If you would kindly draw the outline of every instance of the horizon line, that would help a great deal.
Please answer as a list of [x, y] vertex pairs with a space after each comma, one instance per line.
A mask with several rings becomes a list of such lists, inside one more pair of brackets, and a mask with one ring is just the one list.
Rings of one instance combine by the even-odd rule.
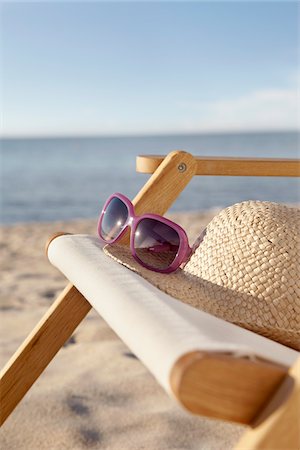
[[233, 130], [199, 131], [194, 131], [188, 132], [184, 131], [180, 132], [168, 132], [170, 131], [153, 133], [116, 133], [112, 134], [90, 133], [78, 133], [70, 134], [72, 133], [32, 134], [14, 134], [0, 135], [0, 140], [22, 140], [29, 139], [27, 140], [40, 139], [66, 139], [77, 138], [81, 139], [96, 138], [110, 139], [117, 138], [138, 138], [159, 137], [182, 136], [198, 136], [227, 135], [252, 134], [289, 133], [300, 133], [300, 128], [294, 128], [274, 129], [255, 129]]

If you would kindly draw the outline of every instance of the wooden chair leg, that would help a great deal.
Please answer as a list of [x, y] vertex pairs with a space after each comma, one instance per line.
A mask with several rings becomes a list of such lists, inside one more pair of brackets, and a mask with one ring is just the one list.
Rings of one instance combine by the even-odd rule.
[[0, 425], [4, 422], [29, 389], [73, 332], [92, 307], [90, 304], [73, 285], [69, 284], [49, 309], [27, 338], [8, 362], [0, 374], [0, 390], [1, 402]]
[[254, 421], [251, 428], [244, 434], [234, 450], [300, 450], [300, 357], [289, 371], [289, 376], [286, 377], [272, 398]]

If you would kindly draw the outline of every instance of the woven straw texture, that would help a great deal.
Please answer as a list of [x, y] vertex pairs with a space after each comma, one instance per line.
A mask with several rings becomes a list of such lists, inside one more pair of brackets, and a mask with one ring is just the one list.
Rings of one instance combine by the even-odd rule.
[[106, 246], [104, 252], [124, 265], [138, 273], [160, 289], [178, 299], [195, 307], [296, 349], [300, 351], [300, 240], [299, 236], [300, 222], [300, 210], [283, 205], [269, 202], [247, 201], [227, 208], [220, 212], [208, 225], [202, 242], [194, 252], [185, 267], [172, 274], [160, 274], [145, 269], [134, 260], [128, 248], [120, 245]]

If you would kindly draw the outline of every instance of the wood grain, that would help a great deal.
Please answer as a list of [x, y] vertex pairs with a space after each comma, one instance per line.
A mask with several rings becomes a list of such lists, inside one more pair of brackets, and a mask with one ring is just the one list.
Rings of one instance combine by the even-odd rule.
[[0, 420], [1, 426], [32, 385], [73, 332], [92, 307], [75, 287], [69, 284], [49, 309], [27, 338], [8, 362], [0, 374], [0, 395], [1, 399]]
[[297, 361], [289, 371], [289, 376], [285, 378], [276, 393], [254, 421], [251, 429], [244, 434], [234, 450], [300, 450], [300, 357]]
[[[300, 177], [300, 160], [294, 159], [278, 159], [256, 158], [215, 157], [195, 156], [196, 164], [196, 175], [209, 175], [232, 176], [266, 176], [289, 177]], [[143, 155], [136, 158], [136, 166], [137, 172], [146, 173], [153, 173], [162, 162], [165, 156], [153, 155]]]
[[260, 360], [253, 361], [245, 358], [240, 358], [225, 354], [217, 353], [203, 353], [196, 351], [187, 354], [178, 360], [171, 371], [170, 384], [173, 392], [181, 405], [194, 414], [202, 415], [214, 418], [246, 424], [250, 424], [261, 408], [274, 392], [287, 374], [287, 369], [279, 365]]

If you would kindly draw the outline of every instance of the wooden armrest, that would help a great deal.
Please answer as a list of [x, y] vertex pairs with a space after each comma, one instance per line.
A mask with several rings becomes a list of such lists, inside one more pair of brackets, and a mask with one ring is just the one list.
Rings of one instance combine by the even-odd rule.
[[[235, 176], [266, 176], [289, 177], [300, 177], [300, 160], [296, 159], [284, 159], [262, 158], [248, 158], [220, 157], [194, 156], [197, 165], [195, 175], [212, 175]], [[139, 155], [136, 160], [136, 168], [137, 172], [146, 173], [153, 173], [163, 161], [166, 156], [158, 155]]]

